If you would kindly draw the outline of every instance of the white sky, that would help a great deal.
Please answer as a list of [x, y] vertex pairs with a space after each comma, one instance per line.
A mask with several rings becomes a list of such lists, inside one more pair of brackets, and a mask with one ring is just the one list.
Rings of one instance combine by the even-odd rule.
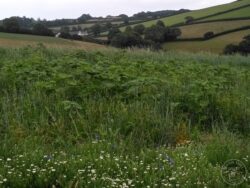
[[37, 18], [45, 18], [50, 20], [57, 18], [75, 18], [79, 17], [82, 13], [88, 13], [95, 16], [118, 15], [124, 13], [130, 15], [142, 11], [170, 10], [174, 10], [183, 8], [188, 9], [198, 9], [220, 4], [232, 2], [234, 0], [0, 0], [0, 19], [12, 16], [23, 16]]

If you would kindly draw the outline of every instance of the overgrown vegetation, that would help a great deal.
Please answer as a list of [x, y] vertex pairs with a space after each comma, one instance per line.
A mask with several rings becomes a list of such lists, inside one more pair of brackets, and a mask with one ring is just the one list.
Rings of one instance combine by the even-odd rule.
[[[48, 50], [42, 46], [35, 48], [11, 49], [0, 49], [0, 137], [0, 187], [157, 187], [229, 187], [220, 177], [220, 168], [227, 159], [240, 159], [250, 170], [249, 155], [250, 89], [249, 84], [250, 78], [249, 57], [234, 56], [229, 57], [200, 54], [157, 53], [142, 51], [133, 51], [109, 50], [98, 52], [68, 51]], [[245, 182], [238, 187], [247, 187], [250, 180], [247, 176]]]

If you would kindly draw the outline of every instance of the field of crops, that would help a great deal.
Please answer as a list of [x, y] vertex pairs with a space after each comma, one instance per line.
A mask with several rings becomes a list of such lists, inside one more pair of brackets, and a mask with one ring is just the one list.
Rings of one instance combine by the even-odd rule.
[[211, 17], [203, 20], [202, 21], [214, 20], [225, 19], [241, 18], [248, 17], [250, 17], [250, 7], [245, 7], [247, 8], [244, 8], [237, 10], [227, 13], [216, 16]]
[[230, 30], [238, 28], [245, 26], [250, 26], [250, 19], [248, 20], [242, 20], [228, 21], [214, 22], [208, 23], [204, 23], [192, 25], [188, 25], [180, 27], [182, 33], [180, 37], [185, 39], [188, 38], [201, 38], [203, 37], [205, 33], [212, 31], [215, 34]]
[[219, 54], [222, 53], [226, 45], [231, 44], [237, 44], [243, 40], [243, 36], [244, 37], [250, 34], [250, 30], [244, 30], [242, 31], [234, 32], [211, 39], [210, 39], [206, 41], [194, 41], [174, 42], [168, 42], [164, 44], [164, 49], [168, 50], [172, 50], [194, 52], [202, 52], [200, 51], [206, 52], [210, 52]]
[[[234, 56], [230, 57], [204, 54], [150, 52], [141, 50], [107, 50], [87, 52], [81, 51], [50, 50], [40, 45], [36, 48], [29, 47], [18, 49], [12, 49], [0, 48], [0, 187], [101, 187], [182, 187], [186, 188], [201, 187], [216, 187], [225, 188], [229, 186], [221, 177], [221, 170], [224, 163], [230, 159], [238, 159], [250, 170], [249, 124], [250, 120], [250, 57]], [[250, 177], [246, 176], [243, 183], [238, 187], [247, 188], [250, 182]]]
[[[168, 26], [169, 26], [180, 23], [185, 22], [185, 18], [188, 16], [192, 16], [194, 18], [198, 18], [211, 15], [216, 13], [225, 11], [229, 10], [246, 5], [250, 4], [249, 0], [240, 0], [242, 1], [238, 1], [231, 3], [217, 6], [193, 11], [177, 15], [160, 19], [161, 20]], [[156, 23], [159, 20], [155, 20], [151, 21], [145, 22], [143, 24], [148, 27]], [[125, 30], [125, 27], [122, 27], [121, 30]], [[228, 14], [230, 14], [229, 12]]]
[[19, 34], [1, 33], [0, 31], [0, 47], [21, 47], [29, 45], [33, 46], [39, 44], [37, 43], [42, 43], [47, 47], [54, 48], [83, 49], [85, 50], [90, 49], [95, 49], [104, 48], [104, 46], [92, 43], [75, 41], [67, 40], [59, 38], [49, 37], [30, 35]]

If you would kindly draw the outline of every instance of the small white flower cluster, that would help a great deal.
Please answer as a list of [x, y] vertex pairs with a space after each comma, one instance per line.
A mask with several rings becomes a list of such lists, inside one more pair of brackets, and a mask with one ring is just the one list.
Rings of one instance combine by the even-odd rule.
[[[209, 187], [214, 181], [221, 182], [217, 175], [220, 170], [218, 166], [213, 166], [208, 163], [206, 157], [202, 152], [198, 153], [193, 153], [185, 147], [177, 148], [173, 151], [165, 148], [161, 148], [156, 150], [148, 150], [146, 154], [141, 154], [137, 155], [131, 154], [117, 154], [113, 152], [103, 150], [94, 152], [88, 151], [84, 154], [74, 155], [68, 154], [64, 152], [55, 152], [51, 154], [42, 156], [33, 160], [30, 156], [20, 155], [9, 158], [0, 158], [0, 186], [12, 179], [19, 180], [20, 182], [32, 179], [39, 179], [42, 181], [56, 177], [55, 181], [66, 182], [76, 182], [86, 187], [95, 187], [95, 185], [102, 185], [102, 187], [115, 187], [119, 188], [136, 187], [190, 187], [194, 186], [201, 187]], [[248, 161], [248, 155], [243, 160]]]

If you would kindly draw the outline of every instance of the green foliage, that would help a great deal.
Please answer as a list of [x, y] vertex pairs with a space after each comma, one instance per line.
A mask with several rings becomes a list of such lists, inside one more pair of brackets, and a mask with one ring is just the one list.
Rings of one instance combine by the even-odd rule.
[[209, 39], [214, 36], [214, 32], [209, 31], [211, 32], [206, 32], [204, 35], [205, 40], [206, 39]]
[[158, 21], [157, 25], [154, 25], [150, 27], [145, 30], [145, 39], [147, 40], [151, 40], [157, 43], [163, 43], [163, 42], [175, 40], [177, 37], [181, 35], [181, 30], [179, 28], [175, 28], [165, 27], [164, 23], [160, 21]]
[[48, 36], [52, 36], [54, 35], [53, 32], [44, 25], [40, 23], [38, 23], [34, 25], [33, 28], [32, 32], [37, 35]]
[[98, 36], [101, 32], [102, 26], [99, 24], [94, 24], [93, 27], [92, 25], [90, 29], [94, 36]]
[[138, 24], [140, 25], [137, 25], [133, 28], [134, 32], [139, 33], [137, 34], [143, 35], [145, 30], [145, 26], [142, 24]]
[[165, 41], [165, 28], [160, 26], [154, 25], [150, 27], [145, 30], [145, 39], [147, 40], [151, 40], [155, 42], [161, 43]]
[[110, 41], [119, 33], [121, 33], [121, 32], [117, 27], [113, 27], [109, 30], [108, 37], [109, 42]]
[[224, 50], [224, 54], [230, 54], [239, 53], [243, 55], [247, 55], [250, 54], [250, 35], [246, 36], [245, 36], [243, 41], [240, 42], [239, 45], [235, 45], [231, 44], [227, 45]]
[[111, 41], [111, 45], [120, 48], [137, 47], [144, 46], [144, 41], [140, 35], [136, 33], [133, 32], [132, 27], [130, 31], [130, 29], [127, 30], [127, 32], [121, 33], [116, 34], [112, 39]]
[[13, 17], [6, 19], [3, 20], [3, 28], [8, 32], [16, 33], [19, 32], [20, 28], [20, 26], [18, 22], [17, 18]]
[[[250, 89], [249, 84], [250, 78], [249, 57], [231, 56], [233, 57], [196, 54], [156, 53], [146, 51], [122, 50], [109, 50], [98, 52], [48, 50], [41, 44], [38, 48], [8, 49], [0, 49], [0, 157], [0, 187], [119, 187], [123, 186], [146, 187], [162, 187], [167, 186], [180, 187], [228, 187], [220, 177], [220, 170], [225, 160], [233, 158], [241, 160], [250, 170], [249, 157], [249, 141], [250, 103], [249, 99]], [[189, 140], [189, 144], [180, 146], [176, 142], [184, 137]], [[249, 179], [240, 187], [247, 187]]]

